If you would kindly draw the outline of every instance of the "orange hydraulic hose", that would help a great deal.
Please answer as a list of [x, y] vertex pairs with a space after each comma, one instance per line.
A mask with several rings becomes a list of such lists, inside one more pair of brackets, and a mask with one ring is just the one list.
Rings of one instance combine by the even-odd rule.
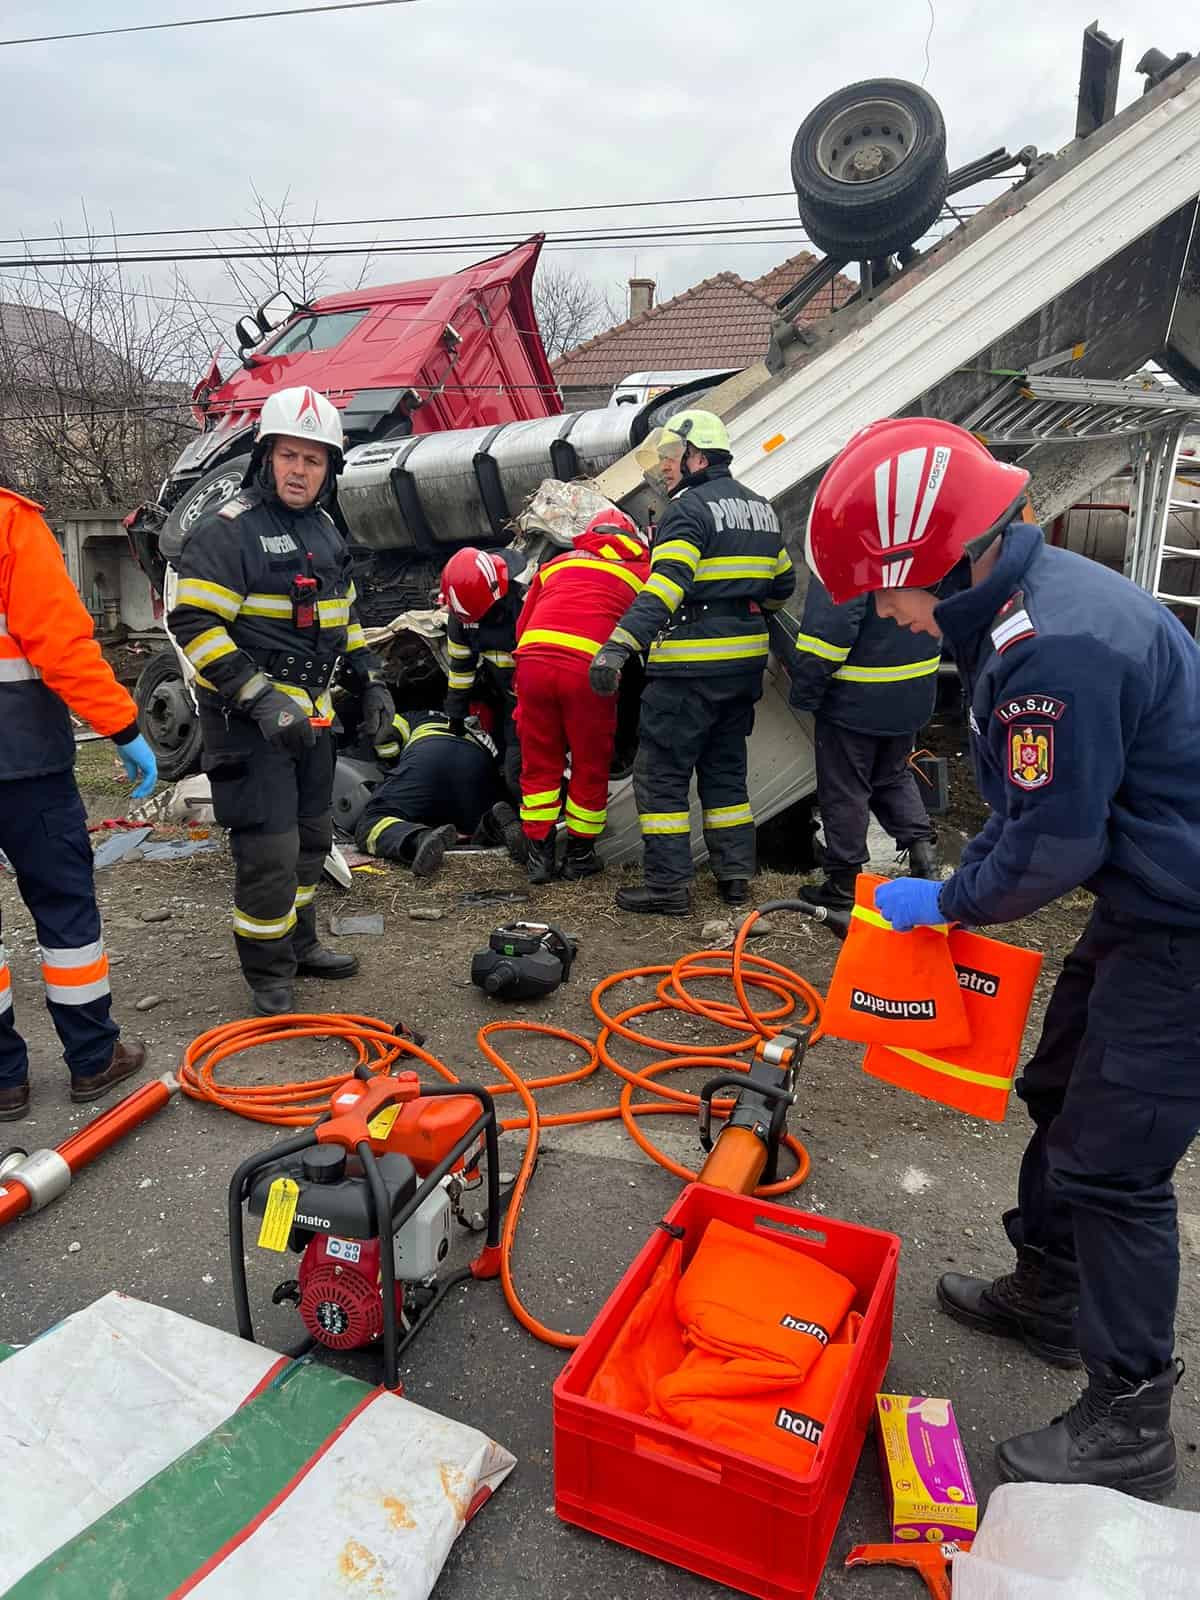
[[[488, 1087], [493, 1096], [516, 1095], [524, 1113], [501, 1121], [502, 1131], [526, 1131], [526, 1145], [505, 1219], [501, 1243], [501, 1281], [507, 1303], [520, 1325], [539, 1339], [561, 1349], [575, 1348], [580, 1338], [548, 1328], [523, 1305], [511, 1266], [516, 1234], [543, 1127], [584, 1125], [619, 1119], [642, 1153], [686, 1183], [699, 1174], [667, 1157], [637, 1125], [643, 1116], [697, 1115], [699, 1096], [661, 1083], [662, 1075], [681, 1070], [731, 1071], [750, 1064], [736, 1059], [777, 1034], [795, 1013], [819, 1035], [822, 998], [811, 984], [782, 964], [745, 952], [745, 943], [758, 912], [745, 920], [731, 951], [708, 950], [689, 953], [671, 965], [650, 965], [610, 974], [592, 989], [591, 1006], [602, 1027], [594, 1040], [544, 1024], [502, 1018], [479, 1027], [477, 1047], [503, 1080]], [[257, 1122], [290, 1127], [312, 1126], [349, 1075], [340, 1074], [309, 1082], [240, 1087], [219, 1081], [215, 1070], [228, 1059], [254, 1046], [318, 1037], [342, 1039], [372, 1073], [387, 1073], [400, 1057], [420, 1059], [449, 1084], [461, 1081], [447, 1065], [376, 1018], [350, 1014], [297, 1014], [229, 1023], [207, 1031], [189, 1045], [179, 1077], [183, 1093]], [[585, 1055], [584, 1065], [570, 1071], [525, 1081], [491, 1040], [505, 1032], [541, 1035], [569, 1044]], [[617, 1103], [587, 1110], [543, 1116], [535, 1092], [585, 1081], [602, 1065], [623, 1081]], [[735, 1039], [718, 1045], [683, 1044], [655, 1038], [630, 1026], [632, 1021], [658, 1012], [676, 1012], [734, 1032]], [[783, 1140], [796, 1165], [788, 1177], [754, 1191], [762, 1197], [781, 1196], [801, 1186], [811, 1166], [804, 1146], [789, 1134]], [[655, 998], [615, 1011], [608, 1010], [608, 992], [633, 979], [657, 979]], [[612, 1053], [618, 1039], [656, 1053], [657, 1058], [638, 1070], [623, 1063]], [[692, 992], [691, 984], [716, 980], [732, 983], [736, 1002], [704, 999]], [[734, 1104], [730, 1099], [713, 1101], [714, 1116], [724, 1119]], [[770, 998], [762, 1011], [752, 1005], [749, 990], [761, 991]], [[634, 1102], [638, 1090], [651, 1098]]]

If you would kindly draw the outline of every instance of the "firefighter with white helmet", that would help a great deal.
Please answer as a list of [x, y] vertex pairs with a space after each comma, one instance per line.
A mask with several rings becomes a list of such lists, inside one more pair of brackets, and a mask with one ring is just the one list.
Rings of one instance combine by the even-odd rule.
[[235, 945], [258, 1012], [272, 1016], [292, 1011], [294, 977], [347, 978], [357, 970], [357, 959], [325, 949], [317, 939], [314, 896], [332, 836], [331, 799], [335, 761], [330, 684], [342, 660], [360, 687], [363, 733], [373, 741], [391, 726], [394, 708], [377, 659], [367, 648], [356, 614], [347, 547], [329, 511], [344, 456], [340, 414], [325, 396], [308, 387], [293, 387], [267, 397], [241, 492], [199, 520], [183, 548], [170, 630], [195, 671], [204, 756], [218, 822], [229, 828], [235, 867], [234, 919]]

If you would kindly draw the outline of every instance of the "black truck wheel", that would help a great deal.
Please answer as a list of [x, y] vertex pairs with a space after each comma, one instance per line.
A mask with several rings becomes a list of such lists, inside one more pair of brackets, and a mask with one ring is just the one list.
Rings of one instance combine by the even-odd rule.
[[172, 507], [159, 534], [159, 546], [162, 556], [173, 565], [177, 563], [184, 543], [201, 516], [217, 508], [239, 491], [250, 459], [249, 452], [234, 457], [207, 472], [181, 494]]
[[911, 244], [929, 230], [945, 203], [948, 177], [945, 125], [937, 103], [921, 87], [901, 80], [871, 79], [841, 88], [821, 102], [802, 122], [792, 146], [791, 167], [800, 215], [814, 244], [828, 255], [861, 261], [889, 255]]
[[168, 645], [152, 655], [138, 678], [134, 694], [140, 729], [154, 752], [160, 780], [175, 782], [198, 768], [201, 748], [200, 728], [195, 707], [185, 683], [175, 651]]

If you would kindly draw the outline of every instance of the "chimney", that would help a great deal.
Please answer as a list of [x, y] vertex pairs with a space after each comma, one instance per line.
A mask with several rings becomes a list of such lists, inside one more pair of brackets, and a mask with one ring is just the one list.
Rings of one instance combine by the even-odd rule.
[[654, 303], [655, 281], [647, 278], [630, 278], [629, 283], [629, 317], [635, 318], [652, 308]]

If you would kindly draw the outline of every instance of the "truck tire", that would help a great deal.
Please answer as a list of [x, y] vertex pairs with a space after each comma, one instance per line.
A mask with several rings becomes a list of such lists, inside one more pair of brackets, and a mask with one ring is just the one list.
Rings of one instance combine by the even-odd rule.
[[919, 239], [935, 221], [945, 202], [948, 178], [945, 125], [936, 101], [919, 86], [900, 80], [870, 79], [841, 88], [821, 102], [805, 119], [793, 139], [791, 170], [801, 218], [814, 244], [828, 255], [863, 260], [892, 254]]
[[224, 463], [209, 470], [179, 496], [169, 513], [159, 535], [159, 548], [163, 557], [173, 565], [177, 564], [184, 544], [196, 523], [205, 512], [216, 509], [240, 490], [250, 458], [249, 452], [231, 458]]
[[201, 750], [200, 724], [174, 649], [168, 644], [151, 656], [138, 678], [134, 693], [140, 730], [154, 751], [160, 779], [172, 783], [198, 769]]

